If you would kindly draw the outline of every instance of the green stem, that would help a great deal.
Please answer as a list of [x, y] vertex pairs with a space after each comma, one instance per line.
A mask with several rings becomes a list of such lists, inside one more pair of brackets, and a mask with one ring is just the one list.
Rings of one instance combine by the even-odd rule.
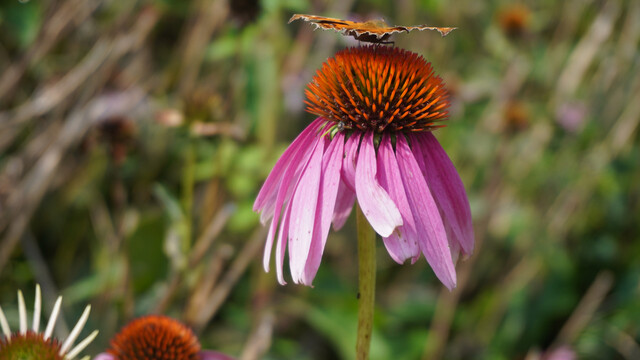
[[190, 250], [193, 219], [192, 220], [193, 197], [193, 193], [195, 182], [194, 176], [195, 170], [195, 139], [189, 137], [187, 147], [184, 156], [184, 167], [182, 175], [182, 198], [181, 200], [184, 213], [184, 237], [182, 240], [182, 250], [184, 254], [188, 254]]
[[368, 222], [359, 206], [356, 204], [358, 248], [359, 272], [359, 288], [358, 299], [359, 303], [358, 314], [358, 321], [356, 351], [358, 360], [365, 360], [369, 359], [369, 353], [373, 324], [375, 297], [376, 267], [376, 234]]

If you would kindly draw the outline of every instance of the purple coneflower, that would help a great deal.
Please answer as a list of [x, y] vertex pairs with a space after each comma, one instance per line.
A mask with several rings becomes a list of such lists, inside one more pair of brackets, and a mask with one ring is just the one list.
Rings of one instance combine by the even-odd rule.
[[393, 47], [366, 46], [342, 50], [322, 65], [306, 90], [308, 111], [319, 116], [292, 143], [277, 162], [264, 184], [254, 204], [254, 210], [260, 212], [262, 224], [270, 223], [264, 255], [264, 267], [268, 272], [271, 253], [275, 241], [276, 270], [279, 283], [285, 284], [283, 273], [284, 253], [288, 246], [291, 275], [294, 282], [311, 285], [319, 266], [330, 226], [337, 230], [343, 226], [356, 200], [372, 228], [381, 236], [390, 255], [396, 262], [403, 263], [409, 258], [413, 264], [423, 253], [439, 280], [450, 289], [456, 286], [455, 262], [459, 254], [468, 255], [473, 251], [474, 241], [469, 203], [461, 180], [454, 166], [431, 132], [447, 119], [448, 95], [441, 78], [435, 75], [430, 64], [417, 54]]
[[215, 360], [234, 360], [230, 356], [214, 351], [202, 350], [198, 339], [189, 328], [176, 320], [165, 316], [155, 315], [149, 315], [135, 319], [128, 324], [117, 334], [112, 338], [110, 346], [106, 353], [99, 354], [94, 360]]
[[[77, 345], [72, 348], [73, 344], [78, 337], [88, 318], [90, 311], [90, 306], [86, 307], [78, 322], [63, 343], [52, 335], [60, 309], [62, 297], [58, 297], [54, 305], [51, 315], [44, 332], [40, 332], [41, 302], [41, 293], [39, 285], [36, 285], [36, 292], [34, 304], [34, 311], [31, 329], [28, 329], [26, 308], [23, 294], [19, 289], [18, 294], [19, 332], [12, 332], [2, 309], [0, 307], [0, 326], [4, 335], [0, 340], [0, 359], [5, 360], [73, 360], [97, 337], [98, 331], [94, 331]], [[88, 360], [90, 356], [85, 356], [81, 360]]]

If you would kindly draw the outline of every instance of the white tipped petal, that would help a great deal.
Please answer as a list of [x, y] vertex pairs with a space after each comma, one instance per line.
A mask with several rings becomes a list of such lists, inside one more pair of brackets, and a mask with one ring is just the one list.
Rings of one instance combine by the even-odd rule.
[[89, 304], [85, 309], [81, 317], [76, 325], [71, 332], [68, 337], [63, 344], [60, 350], [59, 354], [64, 355], [71, 346], [78, 336], [85, 324], [88, 318], [91, 308]]
[[11, 331], [3, 311], [1, 307], [0, 308], [0, 326], [5, 337], [6, 337], [7, 341], [10, 341], [11, 335]]
[[35, 299], [34, 308], [33, 321], [32, 326], [35, 333], [39, 333], [39, 328], [41, 312], [41, 290], [39, 284], [37, 284], [36, 287]]
[[18, 298], [19, 316], [19, 320], [20, 324], [19, 325], [21, 334], [26, 334], [27, 328], [27, 321], [26, 308], [24, 298], [22, 293], [21, 290], [18, 290]]
[[65, 357], [66, 360], [72, 360], [91, 343], [97, 336], [99, 332], [98, 330], [95, 330], [88, 336], [71, 350], [69, 352]]
[[47, 340], [52, 334], [60, 308], [61, 304], [62, 298], [63, 297], [59, 296], [55, 303], [49, 320], [44, 334], [44, 340]]

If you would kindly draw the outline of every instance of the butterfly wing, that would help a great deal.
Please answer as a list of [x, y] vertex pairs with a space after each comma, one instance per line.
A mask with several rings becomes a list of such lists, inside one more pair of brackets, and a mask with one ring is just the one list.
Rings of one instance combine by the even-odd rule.
[[379, 43], [384, 41], [394, 32], [406, 31], [406, 30], [387, 27], [382, 20], [377, 20], [365, 22], [357, 22], [333, 18], [302, 14], [295, 14], [290, 18], [289, 23], [298, 20], [303, 20], [312, 23], [318, 28], [335, 30], [347, 36], [351, 36], [361, 41], [366, 42]]
[[351, 21], [333, 18], [324, 17], [312, 15], [299, 14], [295, 14], [289, 19], [288, 23], [298, 20], [303, 20], [311, 23], [318, 27], [325, 29], [332, 29], [341, 32], [348, 28], [352, 28], [358, 24], [358, 23]]
[[404, 27], [406, 26], [387, 27], [383, 20], [376, 20], [364, 22], [356, 22], [345, 20], [312, 15], [300, 14], [295, 14], [290, 19], [288, 23], [298, 20], [303, 20], [314, 24], [316, 28], [331, 29], [339, 32], [347, 36], [351, 36], [358, 40], [365, 42], [378, 43], [382, 43], [394, 33], [409, 32], [413, 30], [437, 30], [443, 37], [456, 28], [434, 27], [424, 25]]
[[363, 26], [367, 23], [357, 23], [352, 27], [341, 31], [346, 35], [352, 36], [358, 40], [366, 42], [378, 43], [383, 42], [389, 38], [392, 34], [396, 33], [409, 32], [413, 30], [434, 30], [439, 32], [443, 36], [445, 36], [456, 28], [454, 27], [433, 27], [424, 25], [414, 26], [377, 27]]
[[[405, 27], [383, 27], [361, 26], [357, 26], [350, 29], [344, 31], [344, 35], [352, 36], [356, 39], [364, 42], [379, 43], [383, 42], [389, 38], [393, 33], [400, 32], [408, 32]], [[363, 25], [367, 23], [362, 23]], [[360, 23], [357, 25], [361, 25]]]
[[413, 30], [421, 30], [419, 31], [428, 30], [434, 30], [439, 32], [443, 37], [450, 33], [452, 31], [458, 28], [454, 27], [435, 27], [424, 25], [417, 25], [419, 26], [399, 27], [397, 28], [402, 28], [406, 29], [407, 33]]

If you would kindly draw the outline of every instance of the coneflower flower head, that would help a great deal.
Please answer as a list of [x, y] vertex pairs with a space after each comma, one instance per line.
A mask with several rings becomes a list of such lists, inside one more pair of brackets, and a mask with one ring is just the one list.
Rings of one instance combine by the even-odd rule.
[[224, 354], [212, 351], [201, 351], [201, 345], [192, 330], [178, 321], [166, 316], [156, 315], [149, 315], [135, 319], [128, 324], [117, 334], [112, 339], [107, 353], [100, 354], [93, 360], [227, 360], [232, 358]]
[[254, 210], [261, 212], [261, 222], [270, 223], [263, 265], [267, 271], [274, 241], [278, 282], [285, 284], [282, 272], [285, 251], [288, 247], [291, 272], [294, 282], [310, 285], [317, 271], [331, 223], [336, 230], [342, 227], [356, 200], [373, 229], [381, 236], [388, 251], [395, 261], [402, 263], [409, 259], [414, 262], [423, 254], [440, 280], [450, 289], [455, 287], [456, 277], [454, 263], [459, 253], [470, 254], [474, 244], [470, 209], [464, 187], [454, 166], [431, 132], [447, 119], [448, 95], [441, 78], [435, 75], [430, 64], [417, 54], [393, 47], [367, 46], [343, 50], [327, 61], [312, 79], [306, 92], [308, 111], [319, 116], [289, 147], [275, 165], [254, 203]]
[[369, 46], [346, 49], [322, 65], [305, 92], [307, 96], [307, 111], [338, 123], [345, 129], [371, 130], [377, 133], [398, 131], [413, 132], [429, 131], [438, 127], [437, 122], [447, 119], [448, 95], [440, 77], [434, 75], [431, 65], [417, 54], [393, 47], [379, 46]]
[[[18, 294], [19, 326], [19, 332], [12, 332], [3, 311], [0, 306], [0, 326], [4, 335], [0, 342], [0, 360], [72, 360], [94, 340], [98, 333], [97, 329], [77, 345], [71, 348], [87, 321], [90, 311], [90, 306], [86, 307], [78, 322], [64, 342], [60, 341], [52, 335], [60, 309], [62, 297], [59, 297], [55, 303], [51, 316], [45, 329], [44, 333], [39, 332], [41, 311], [41, 291], [39, 285], [36, 285], [36, 292], [34, 304], [34, 311], [31, 329], [28, 329], [26, 307], [23, 294], [19, 289]], [[83, 360], [90, 358], [86, 355]]]

